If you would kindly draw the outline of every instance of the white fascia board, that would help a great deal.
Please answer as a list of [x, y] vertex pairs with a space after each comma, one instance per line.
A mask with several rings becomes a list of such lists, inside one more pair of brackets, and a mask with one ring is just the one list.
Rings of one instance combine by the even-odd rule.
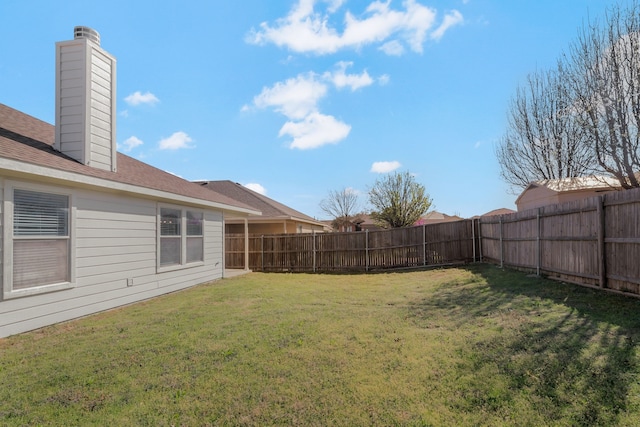
[[6, 175], [41, 180], [45, 177], [51, 185], [53, 180], [65, 185], [72, 185], [76, 187], [88, 187], [97, 188], [109, 192], [125, 192], [141, 197], [201, 206], [217, 209], [230, 214], [242, 216], [261, 215], [261, 211], [238, 207], [226, 204], [182, 195], [160, 190], [152, 189], [135, 185], [90, 176], [32, 164], [0, 157], [0, 175]]
[[[327, 225], [316, 220], [311, 221], [311, 220], [299, 218], [291, 216], [287, 216], [255, 217], [251, 216], [247, 219], [254, 223], [266, 223], [276, 221], [284, 221], [282, 220], [298, 222], [312, 225], [321, 226], [325, 226]], [[244, 220], [241, 218], [231, 216], [224, 219], [228, 223], [234, 223], [234, 221], [242, 222]]]

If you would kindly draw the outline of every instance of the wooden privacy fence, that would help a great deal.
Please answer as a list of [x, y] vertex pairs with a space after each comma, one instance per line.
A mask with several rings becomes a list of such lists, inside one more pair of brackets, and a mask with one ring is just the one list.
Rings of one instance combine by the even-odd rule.
[[506, 266], [529, 270], [566, 281], [640, 297], [640, 189], [608, 193], [592, 198], [496, 217], [482, 217], [479, 221], [480, 259]]
[[[565, 281], [640, 297], [640, 189], [607, 193], [601, 196], [507, 215], [381, 231], [345, 233], [270, 235], [249, 237], [249, 268], [255, 271], [327, 272], [336, 271], [369, 271], [394, 268], [430, 266], [479, 261], [496, 263], [501, 266], [518, 268]], [[244, 268], [244, 235], [227, 235], [226, 240], [226, 268]]]
[[[474, 227], [476, 223], [471, 220], [461, 221], [389, 230], [345, 233], [288, 234], [270, 235], [252, 235], [248, 237], [249, 267], [253, 271], [278, 272], [286, 271], [299, 272], [370, 271], [383, 269], [440, 265], [471, 262], [476, 260], [477, 250]], [[243, 234], [232, 234], [225, 237], [226, 268], [244, 268], [245, 246], [245, 238]]]

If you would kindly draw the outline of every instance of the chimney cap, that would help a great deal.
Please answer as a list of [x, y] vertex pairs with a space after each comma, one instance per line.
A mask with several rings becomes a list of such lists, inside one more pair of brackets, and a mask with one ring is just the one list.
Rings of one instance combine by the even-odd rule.
[[99, 45], [100, 45], [100, 37], [99, 33], [95, 30], [89, 27], [83, 26], [76, 26], [74, 29], [74, 39], [86, 39], [90, 40]]

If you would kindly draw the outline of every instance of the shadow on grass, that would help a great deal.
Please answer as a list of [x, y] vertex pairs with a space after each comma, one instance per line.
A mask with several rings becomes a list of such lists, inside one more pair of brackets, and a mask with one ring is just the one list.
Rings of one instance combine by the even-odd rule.
[[[529, 276], [519, 272], [503, 270], [491, 265], [477, 265], [465, 268], [471, 273], [467, 279], [445, 284], [428, 297], [411, 305], [411, 314], [417, 323], [427, 327], [450, 327], [454, 333], [465, 334], [466, 341], [460, 341], [457, 351], [461, 361], [457, 364], [456, 378], [475, 377], [469, 381], [458, 383], [459, 393], [452, 405], [454, 410], [492, 412], [498, 414], [512, 413], [525, 406], [540, 421], [551, 423], [559, 422], [574, 425], [614, 425], [623, 412], [630, 410], [630, 387], [637, 382], [639, 367], [636, 348], [640, 339], [640, 301], [590, 289]], [[496, 375], [502, 382], [496, 388]]]

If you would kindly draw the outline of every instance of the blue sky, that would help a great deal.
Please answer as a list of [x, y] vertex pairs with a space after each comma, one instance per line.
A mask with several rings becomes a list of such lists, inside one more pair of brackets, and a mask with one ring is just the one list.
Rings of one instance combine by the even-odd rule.
[[494, 148], [505, 130], [509, 100], [529, 73], [552, 67], [562, 51], [567, 49], [585, 20], [601, 17], [611, 0], [389, 0], [305, 0], [181, 1], [4, 0], [0, 1], [0, 102], [53, 124], [54, 119], [55, 65], [55, 42], [73, 39], [74, 25], [90, 26], [100, 33], [102, 47], [117, 59], [117, 141], [121, 152], [189, 180], [233, 180], [316, 218], [326, 218], [318, 206], [331, 190], [355, 189], [365, 206], [367, 189], [386, 173], [410, 171], [427, 190], [437, 211], [468, 217], [503, 207], [515, 209], [515, 196], [500, 178]]

